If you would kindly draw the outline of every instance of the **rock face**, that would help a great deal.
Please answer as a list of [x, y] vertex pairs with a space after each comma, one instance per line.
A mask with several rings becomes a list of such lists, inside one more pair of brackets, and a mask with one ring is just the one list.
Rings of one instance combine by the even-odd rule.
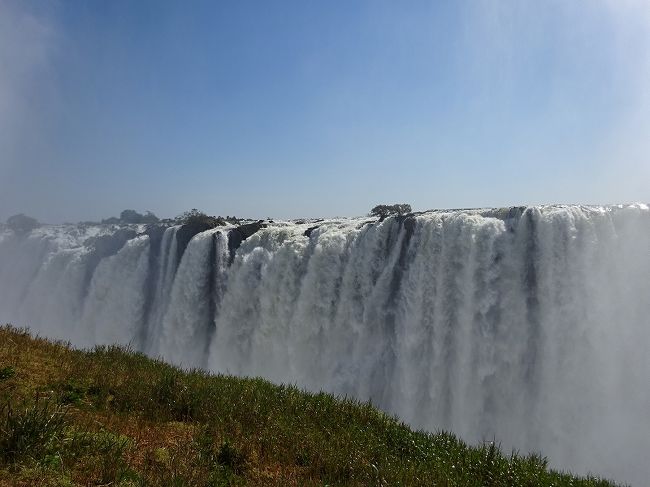
[[234, 256], [236, 251], [244, 240], [248, 238], [261, 229], [267, 227], [267, 224], [262, 220], [259, 221], [239, 226], [229, 232], [228, 239], [228, 247], [230, 254], [230, 260], [234, 259]]
[[133, 239], [137, 234], [136, 230], [129, 228], [121, 228], [114, 233], [91, 238], [84, 242], [84, 246], [92, 248], [98, 259], [102, 259], [109, 256], [114, 255], [122, 248], [127, 241]]
[[416, 225], [416, 220], [413, 214], [408, 214], [404, 215], [400, 215], [395, 218], [404, 228], [406, 232], [407, 240], [407, 244], [410, 239], [415, 229]]
[[199, 233], [203, 232], [212, 228], [215, 226], [205, 222], [194, 222], [182, 225], [176, 234], [177, 244], [177, 262], [179, 262], [188, 244], [193, 237]]
[[318, 224], [317, 226], [313, 226], [304, 231], [303, 235], [307, 237], [310, 237], [313, 231], [314, 231], [319, 228]]
[[121, 228], [114, 233], [90, 238], [84, 241], [84, 246], [92, 250], [87, 257], [87, 263], [85, 272], [84, 289], [89, 286], [92, 276], [100, 261], [108, 257], [116, 255], [125, 245], [129, 241], [136, 237], [137, 233], [134, 229], [128, 228]]
[[154, 225], [148, 225], [144, 232], [148, 236], [150, 240], [150, 245], [154, 248], [159, 247], [162, 239], [165, 232], [168, 227], [163, 225], [152, 224]]

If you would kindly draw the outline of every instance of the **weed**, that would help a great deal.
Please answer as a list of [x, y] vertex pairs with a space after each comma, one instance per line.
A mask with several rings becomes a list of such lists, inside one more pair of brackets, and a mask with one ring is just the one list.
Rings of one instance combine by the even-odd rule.
[[8, 463], [17, 461], [28, 455], [35, 460], [39, 460], [47, 454], [54, 441], [62, 436], [67, 423], [65, 411], [61, 406], [52, 404], [48, 401], [37, 401], [33, 404], [23, 403], [20, 407], [16, 407], [10, 402], [5, 403], [0, 410], [2, 417], [0, 425], [0, 459]]
[[15, 368], [12, 366], [6, 366], [2, 368], [0, 368], [0, 382], [7, 380], [11, 378], [15, 375]]
[[219, 464], [232, 470], [236, 474], [241, 474], [244, 470], [246, 458], [244, 454], [229, 441], [225, 440], [221, 445], [216, 459]]
[[170, 367], [165, 367], [155, 383], [153, 385], [149, 405], [149, 417], [153, 418], [162, 416], [175, 421], [189, 421], [193, 419], [196, 414], [196, 400], [192, 393], [189, 389], [187, 383], [187, 377], [177, 370]]
[[88, 389], [79, 384], [74, 381], [70, 381], [65, 383], [61, 385], [61, 389], [59, 397], [59, 401], [63, 404], [68, 404], [81, 405], [85, 398]]

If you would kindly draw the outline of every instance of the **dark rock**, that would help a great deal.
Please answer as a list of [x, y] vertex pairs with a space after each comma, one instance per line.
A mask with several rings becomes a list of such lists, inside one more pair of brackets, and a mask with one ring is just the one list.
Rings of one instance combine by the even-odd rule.
[[112, 234], [89, 238], [83, 244], [92, 250], [87, 256], [88, 261], [86, 266], [85, 279], [86, 284], [84, 288], [87, 292], [93, 274], [100, 261], [105, 258], [117, 254], [123, 248], [127, 241], [136, 237], [138, 233], [134, 230], [129, 228], [122, 228]]
[[215, 227], [208, 222], [202, 222], [196, 221], [182, 225], [176, 233], [177, 247], [177, 262], [180, 262], [182, 256], [190, 240], [196, 235]]
[[143, 233], [149, 237], [150, 241], [152, 247], [158, 247], [161, 242], [166, 229], [169, 228], [165, 225], [148, 225]]
[[124, 246], [127, 241], [136, 237], [137, 233], [134, 229], [126, 228], [120, 228], [115, 233], [108, 235], [104, 235], [87, 239], [84, 243], [85, 246], [90, 248], [93, 250], [93, 254], [99, 259], [114, 255]]
[[251, 236], [262, 228], [266, 228], [267, 224], [262, 220], [256, 222], [242, 225], [230, 230], [228, 237], [228, 244], [230, 255], [230, 263], [233, 259], [236, 251], [243, 241]]
[[396, 217], [398, 222], [405, 228], [407, 240], [411, 240], [410, 239], [415, 229], [416, 225], [416, 220], [413, 214], [408, 214], [404, 215], [400, 215]]
[[357, 226], [357, 229], [360, 229], [366, 226], [375, 224], [377, 222], [374, 220], [366, 220]]
[[318, 228], [320, 227], [318, 226], [312, 226], [314, 227], [310, 227], [304, 232], [304, 236], [309, 237], [310, 237], [312, 232]]

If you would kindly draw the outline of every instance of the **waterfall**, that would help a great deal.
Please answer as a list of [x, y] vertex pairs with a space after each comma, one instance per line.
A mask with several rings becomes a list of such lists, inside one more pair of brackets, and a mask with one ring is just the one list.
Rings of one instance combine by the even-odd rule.
[[161, 243], [158, 261], [158, 268], [155, 274], [155, 285], [152, 291], [152, 302], [150, 306], [148, 320], [146, 324], [146, 328], [142, 330], [143, 351], [154, 356], [160, 354], [158, 343], [162, 333], [162, 320], [168, 308], [171, 291], [177, 267], [177, 247], [176, 234], [179, 226], [174, 226], [165, 229]]
[[497, 439], [505, 450], [540, 451], [549, 457], [552, 466], [585, 474], [590, 472], [641, 485], [650, 475], [645, 456], [650, 449], [650, 298], [650, 210], [643, 204], [602, 207], [554, 206], [482, 210], [433, 211], [398, 217], [267, 223], [254, 228], [221, 227], [197, 233], [173, 225], [157, 233], [135, 226], [45, 226], [24, 237], [0, 230], [0, 319], [82, 346], [103, 343], [122, 343], [182, 365], [294, 383], [311, 390], [324, 390], [368, 400], [419, 428], [451, 430], [469, 442]]

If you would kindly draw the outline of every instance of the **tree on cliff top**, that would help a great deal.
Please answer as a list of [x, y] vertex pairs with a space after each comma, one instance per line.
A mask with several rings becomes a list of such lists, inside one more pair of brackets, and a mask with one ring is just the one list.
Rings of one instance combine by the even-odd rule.
[[147, 223], [157, 223], [159, 220], [157, 216], [148, 210], [145, 215], [143, 215], [134, 210], [128, 209], [122, 211], [120, 215], [120, 219], [122, 223], [130, 223], [134, 224]]
[[7, 227], [14, 231], [17, 234], [27, 234], [32, 230], [39, 227], [40, 223], [34, 218], [25, 215], [21, 213], [21, 214], [14, 215], [8, 218], [7, 223]]
[[376, 216], [383, 219], [391, 215], [401, 215], [409, 213], [412, 211], [410, 204], [398, 204], [388, 205], [382, 204], [374, 207], [370, 212], [370, 216]]
[[176, 222], [179, 224], [190, 225], [199, 225], [208, 226], [212, 228], [218, 226], [226, 225], [226, 221], [221, 217], [210, 216], [195, 208], [185, 212], [176, 218]]
[[126, 209], [121, 212], [119, 218], [115, 217], [108, 218], [101, 221], [102, 224], [151, 224], [159, 222], [159, 218], [155, 214], [150, 211], [148, 211], [143, 215], [132, 209]]

